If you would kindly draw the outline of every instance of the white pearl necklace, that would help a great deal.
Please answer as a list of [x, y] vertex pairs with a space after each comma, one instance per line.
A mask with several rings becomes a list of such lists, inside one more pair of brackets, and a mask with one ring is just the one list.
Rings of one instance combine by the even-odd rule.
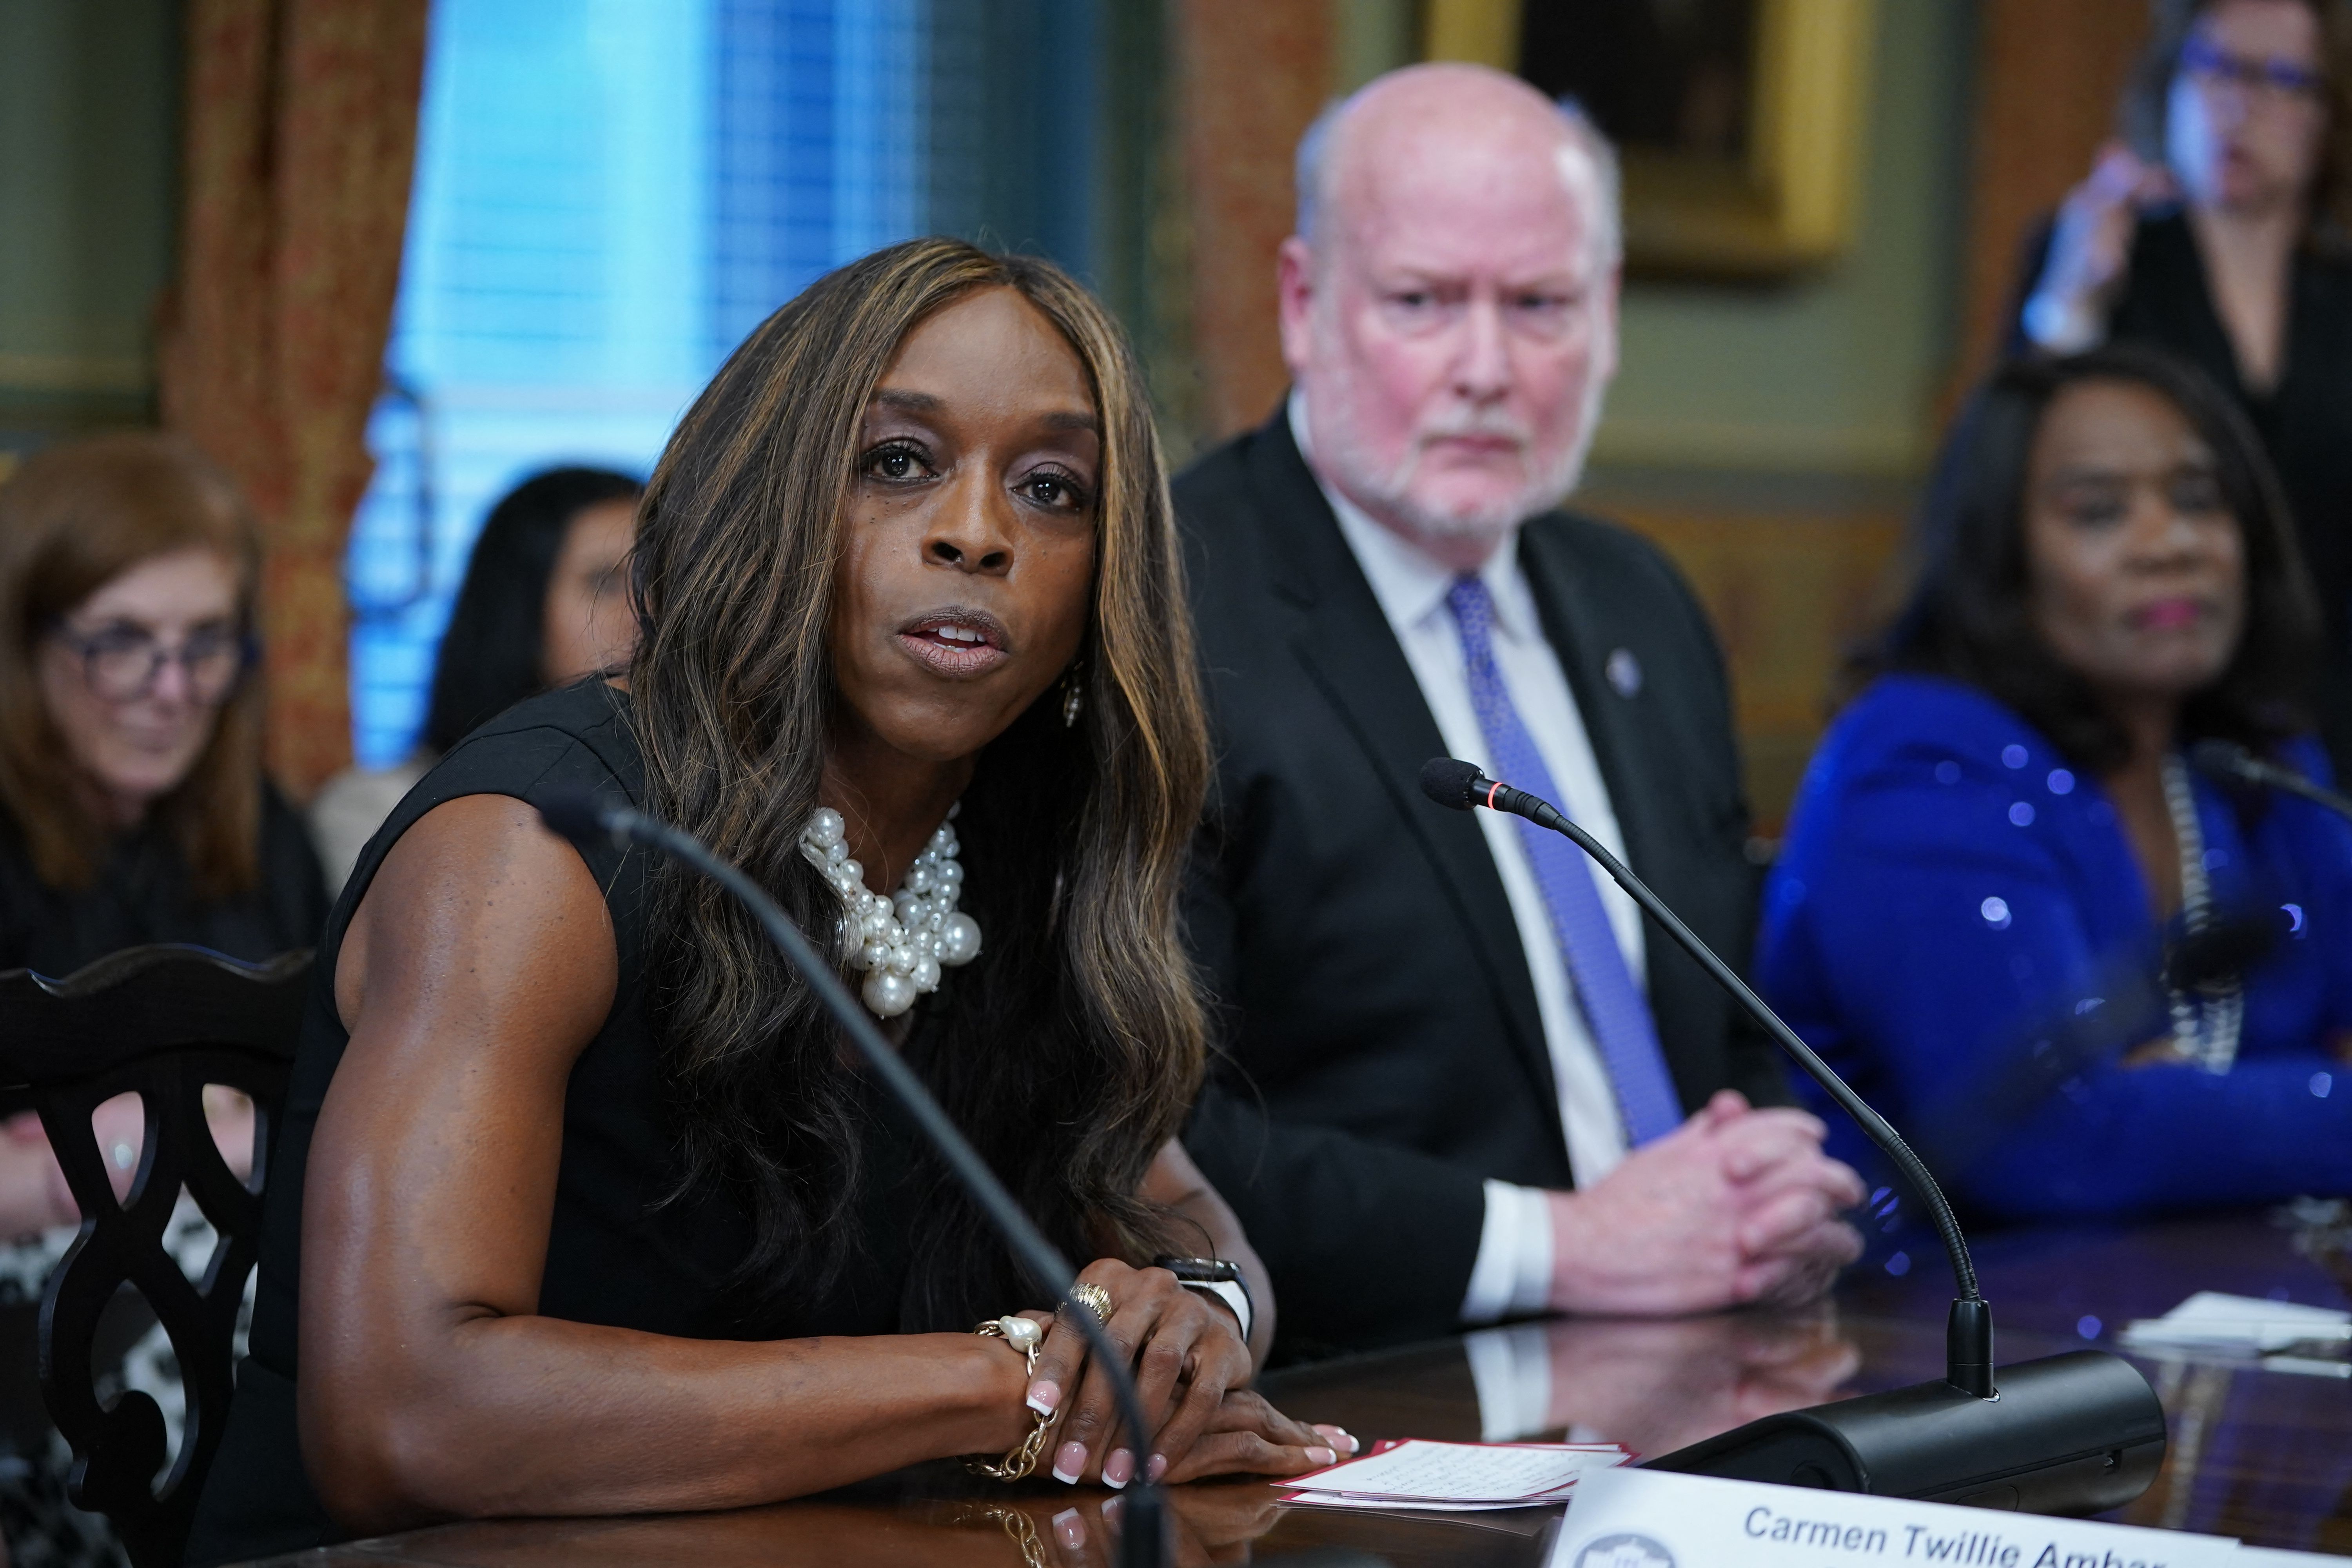
[[919, 995], [937, 990], [944, 966], [961, 966], [979, 955], [982, 931], [973, 918], [956, 910], [964, 871], [957, 859], [959, 842], [950, 823], [961, 807], [953, 807], [914, 862], [894, 899], [873, 893], [863, 885], [863, 866], [847, 854], [845, 820], [834, 809], [819, 808], [799, 839], [803, 854], [824, 875], [845, 902], [843, 929], [850, 938], [847, 963], [867, 973], [860, 994], [868, 1009], [886, 1020], [908, 1011]]

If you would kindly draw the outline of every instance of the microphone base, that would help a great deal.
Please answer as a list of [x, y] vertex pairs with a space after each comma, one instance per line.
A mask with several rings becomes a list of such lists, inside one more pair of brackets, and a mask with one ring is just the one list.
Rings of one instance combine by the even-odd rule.
[[2001, 1368], [1996, 1399], [1979, 1399], [1942, 1380], [1771, 1416], [1654, 1459], [1645, 1468], [2044, 1514], [2084, 1515], [2122, 1506], [2142, 1495], [2158, 1473], [2167, 1447], [2165, 1415], [2151, 1387], [2132, 1364], [2103, 1352], [2080, 1351]]

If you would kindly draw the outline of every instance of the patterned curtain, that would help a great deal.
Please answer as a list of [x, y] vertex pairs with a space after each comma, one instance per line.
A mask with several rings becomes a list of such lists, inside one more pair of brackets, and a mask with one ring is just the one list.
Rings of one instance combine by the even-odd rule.
[[187, 0], [185, 162], [178, 277], [162, 324], [159, 363], [163, 424], [185, 433], [239, 479], [259, 516], [267, 547], [260, 614], [269, 687], [268, 762], [279, 786], [299, 801], [350, 761], [346, 612], [341, 566], [350, 521], [372, 474], [363, 434], [379, 384], [403, 248], [425, 55], [427, 0]]

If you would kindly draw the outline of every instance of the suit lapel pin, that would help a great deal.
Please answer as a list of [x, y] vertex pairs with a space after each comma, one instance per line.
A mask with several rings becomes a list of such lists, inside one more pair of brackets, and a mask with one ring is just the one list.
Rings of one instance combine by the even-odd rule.
[[1621, 647], [1611, 652], [1604, 662], [1604, 675], [1612, 687], [1622, 698], [1632, 699], [1637, 695], [1643, 684], [1643, 672], [1638, 659], [1631, 650]]

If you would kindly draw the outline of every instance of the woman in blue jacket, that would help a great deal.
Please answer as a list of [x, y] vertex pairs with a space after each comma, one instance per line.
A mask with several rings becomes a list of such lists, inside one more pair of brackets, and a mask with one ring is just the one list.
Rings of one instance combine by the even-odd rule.
[[2301, 692], [2317, 655], [2315, 609], [2273, 476], [2243, 416], [2194, 371], [2142, 351], [2116, 349], [2004, 368], [1978, 397], [1949, 440], [1922, 517], [1917, 585], [1814, 758], [1769, 888], [1759, 968], [1767, 995], [1885, 1115], [1917, 1131], [1956, 1193], [1979, 1212], [2008, 1217], [2132, 1213], [2352, 1191], [2352, 824], [2301, 799], [2214, 783], [2187, 763], [2196, 740], [2222, 738], [2326, 781]]

